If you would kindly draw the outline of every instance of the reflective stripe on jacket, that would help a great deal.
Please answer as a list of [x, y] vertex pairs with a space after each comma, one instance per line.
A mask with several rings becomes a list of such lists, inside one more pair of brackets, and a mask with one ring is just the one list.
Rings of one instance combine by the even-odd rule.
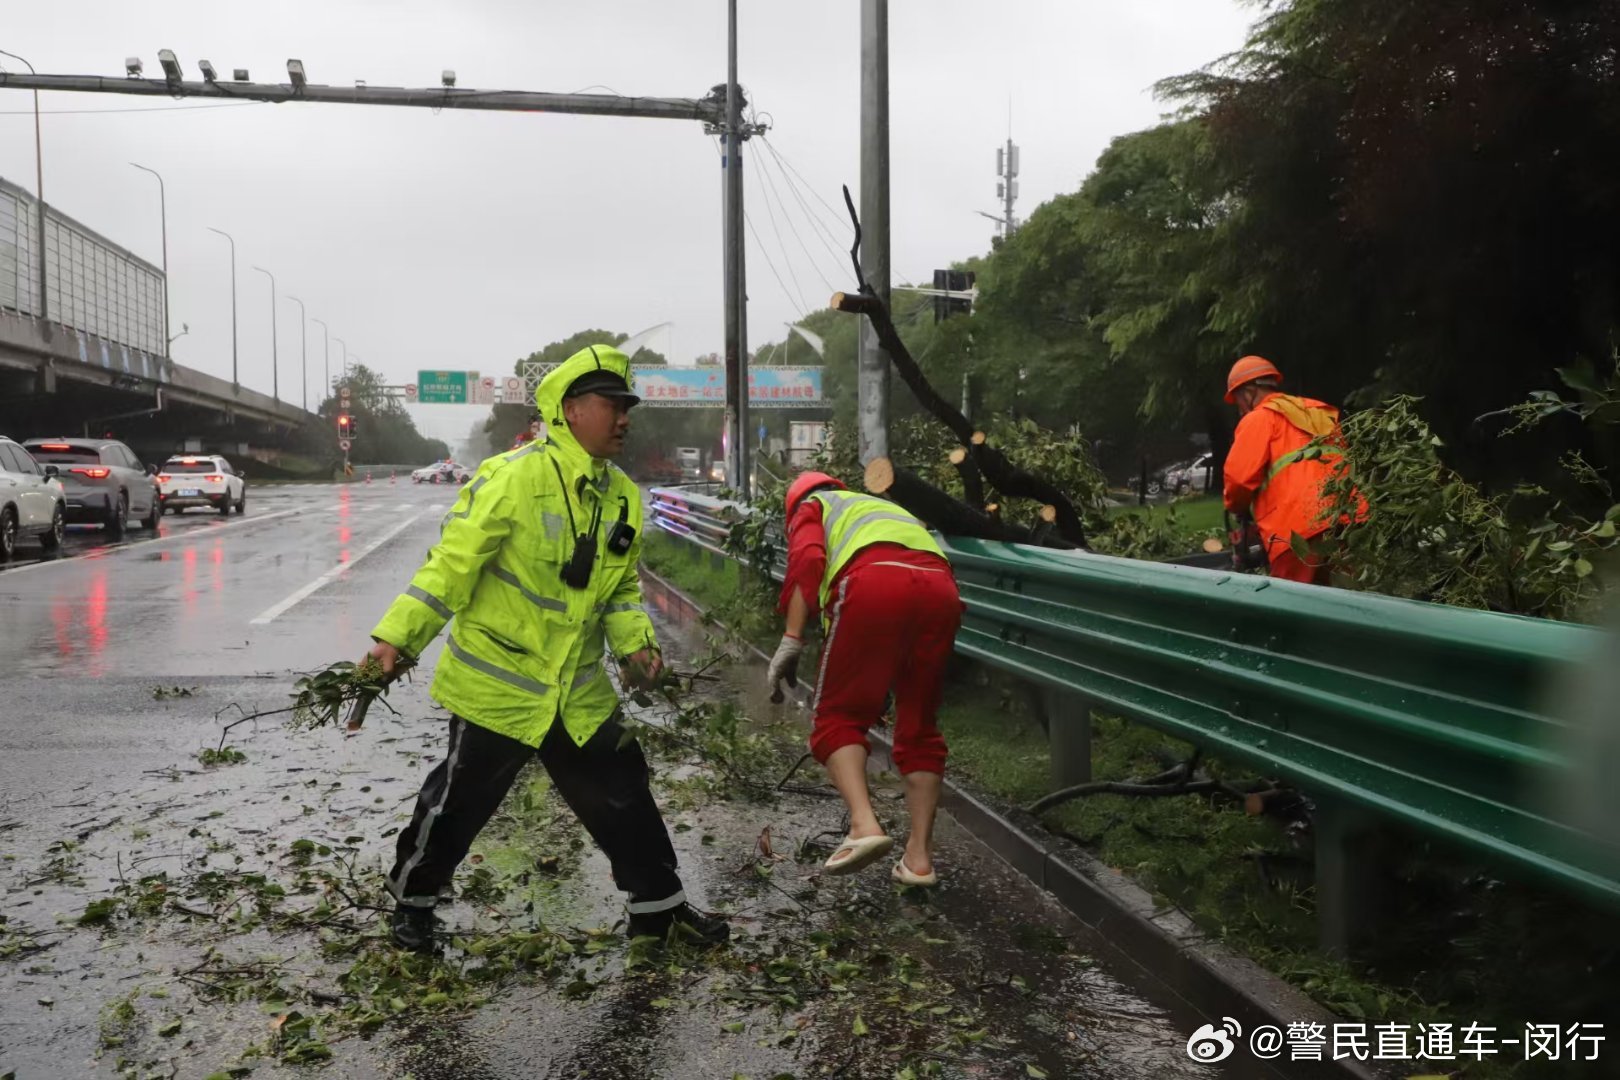
[[[586, 454], [562, 422], [551, 422], [548, 439], [487, 459], [459, 494], [426, 561], [371, 633], [415, 657], [450, 623], [447, 646], [437, 665], [430, 694], [443, 707], [471, 722], [537, 748], [558, 715], [574, 741], [582, 746], [620, 704], [603, 663], [606, 646], [619, 658], [657, 645], [652, 623], [643, 608], [637, 567], [641, 548], [642, 504], [639, 489], [621, 471]], [[561, 420], [560, 395], [575, 378], [596, 366], [629, 369], [623, 354], [601, 347], [572, 357], [545, 379], [537, 396], [544, 416]], [[590, 581], [584, 589], [569, 588], [559, 577], [574, 549], [574, 530], [586, 532], [600, 508], [597, 549]], [[624, 555], [608, 552], [605, 537], [622, 515], [637, 537]]]
[[814, 493], [809, 497], [820, 503], [823, 513], [822, 523], [826, 539], [826, 567], [820, 586], [819, 601], [824, 620], [827, 616], [831, 587], [841, 571], [860, 550], [878, 543], [891, 543], [945, 557], [942, 550], [919, 520], [896, 504], [870, 495], [833, 490]]

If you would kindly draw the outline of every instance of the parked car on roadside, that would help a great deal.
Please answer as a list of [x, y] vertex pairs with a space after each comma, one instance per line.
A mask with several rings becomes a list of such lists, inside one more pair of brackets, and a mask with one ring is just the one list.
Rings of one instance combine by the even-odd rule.
[[468, 467], [452, 461], [443, 461], [412, 471], [411, 478], [413, 483], [451, 483], [464, 484], [471, 476], [471, 471]]
[[1213, 461], [1213, 453], [1205, 452], [1194, 459], [1166, 470], [1162, 487], [1175, 495], [1180, 496], [1204, 489], [1208, 471]]
[[178, 514], [193, 506], [208, 506], [227, 517], [233, 510], [238, 514], [245, 513], [245, 475], [236, 471], [226, 458], [216, 455], [177, 455], [169, 458], [159, 470], [157, 475], [162, 511]]
[[115, 540], [123, 536], [129, 519], [136, 518], [147, 530], [157, 530], [161, 504], [153, 466], [144, 465], [129, 447], [116, 439], [38, 438], [25, 441], [24, 446], [38, 462], [57, 465], [66, 496], [66, 522], [104, 525], [107, 535]]
[[65, 492], [53, 466], [40, 465], [23, 446], [8, 438], [0, 435], [0, 561], [11, 558], [19, 541], [35, 537], [46, 552], [60, 548], [65, 532]]

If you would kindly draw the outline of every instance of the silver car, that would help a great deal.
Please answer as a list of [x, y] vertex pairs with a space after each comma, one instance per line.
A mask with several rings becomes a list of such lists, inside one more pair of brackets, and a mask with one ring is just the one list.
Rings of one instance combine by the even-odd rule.
[[161, 511], [160, 491], [154, 478], [155, 468], [144, 465], [126, 445], [113, 439], [30, 439], [23, 445], [38, 462], [57, 466], [66, 496], [66, 522], [102, 524], [111, 539], [122, 538], [129, 518], [137, 518], [146, 529], [156, 531]]

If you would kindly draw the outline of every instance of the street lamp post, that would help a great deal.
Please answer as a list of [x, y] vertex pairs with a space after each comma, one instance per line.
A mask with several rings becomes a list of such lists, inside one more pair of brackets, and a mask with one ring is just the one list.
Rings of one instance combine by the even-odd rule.
[[239, 378], [238, 357], [239, 345], [237, 315], [236, 258], [234, 243], [234, 238], [222, 230], [212, 227], [205, 227], [209, 230], [225, 237], [230, 243], [231, 250], [232, 312], [233, 344], [233, 390], [239, 389]]
[[255, 271], [265, 273], [271, 284], [272, 314], [272, 356], [273, 398], [279, 404], [279, 354], [277, 338], [277, 288], [274, 276], [270, 271], [254, 266]]
[[160, 189], [160, 217], [162, 237], [162, 263], [164, 275], [164, 356], [168, 358], [170, 339], [170, 291], [167, 252], [166, 205], [166, 193], [163, 179], [158, 171], [131, 161], [132, 167], [145, 171], [157, 178]]
[[336, 340], [342, 348], [344, 357], [341, 377], [346, 381], [348, 374], [348, 367], [349, 353], [345, 342], [340, 338], [334, 336], [333, 340]]
[[[42, 147], [38, 90], [33, 91], [33, 101], [36, 141], [36, 196], [38, 220], [36, 237], [37, 255], [37, 269], [39, 280], [39, 310], [36, 314], [48, 335], [50, 331], [47, 319], [48, 305], [47, 298], [46, 207], [43, 195], [43, 180]], [[31, 63], [20, 56], [0, 50], [0, 55], [15, 59], [29, 67], [30, 73], [37, 74]]]
[[303, 367], [303, 399], [302, 406], [304, 411], [308, 412], [307, 393], [307, 324], [308, 318], [304, 303], [299, 298], [290, 296], [290, 300], [299, 304], [301, 313], [301, 360]]
[[330, 338], [328, 325], [322, 320], [316, 319], [312, 320], [323, 326], [324, 372], [326, 393], [330, 394], [332, 389], [330, 377], [329, 352]]

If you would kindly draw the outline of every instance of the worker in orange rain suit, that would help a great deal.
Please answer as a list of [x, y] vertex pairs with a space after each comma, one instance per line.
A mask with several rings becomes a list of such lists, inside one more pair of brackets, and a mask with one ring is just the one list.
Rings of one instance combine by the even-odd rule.
[[843, 796], [850, 815], [850, 833], [824, 865], [828, 874], [851, 874], [884, 855], [892, 846], [873, 810], [866, 779], [867, 730], [882, 717], [891, 689], [895, 697], [894, 763], [904, 779], [911, 829], [903, 855], [893, 868], [893, 879], [911, 887], [937, 884], [932, 858], [932, 829], [948, 748], [936, 725], [943, 684], [963, 610], [951, 566], [924, 525], [898, 505], [876, 497], [847, 491], [842, 483], [820, 472], [803, 472], [785, 493], [789, 554], [780, 606], [787, 628], [767, 673], [776, 701], [784, 681], [794, 687], [805, 624], [819, 608], [825, 629], [809, 747]]
[[[1224, 467], [1224, 504], [1233, 513], [1251, 512], [1264, 542], [1272, 578], [1328, 585], [1330, 560], [1319, 538], [1333, 522], [1324, 515], [1323, 486], [1342, 469], [1343, 454], [1330, 449], [1319, 455], [1304, 455], [1305, 448], [1320, 436], [1339, 441], [1339, 410], [1322, 402], [1281, 393], [1282, 374], [1268, 359], [1250, 355], [1238, 360], [1229, 371], [1225, 401], [1238, 406], [1241, 416]], [[1304, 538], [1310, 551], [1304, 560], [1294, 551], [1292, 536]], [[1366, 517], [1366, 502], [1358, 496], [1357, 521]]]

